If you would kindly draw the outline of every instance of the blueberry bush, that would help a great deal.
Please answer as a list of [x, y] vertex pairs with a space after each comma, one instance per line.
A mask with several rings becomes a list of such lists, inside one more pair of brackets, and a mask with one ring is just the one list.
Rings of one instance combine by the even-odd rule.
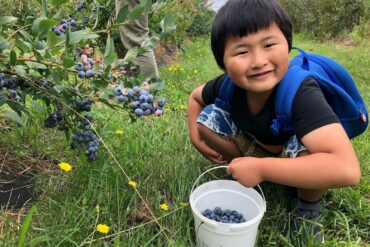
[[[93, 118], [91, 114], [92, 107], [98, 102], [115, 109], [119, 109], [129, 112], [132, 119], [137, 116], [163, 113], [163, 98], [158, 101], [149, 93], [150, 89], [163, 87], [163, 83], [158, 85], [145, 81], [137, 67], [132, 64], [132, 60], [147, 47], [136, 47], [126, 52], [125, 56], [121, 59], [117, 56], [111, 32], [124, 23], [159, 8], [161, 4], [152, 4], [151, 0], [143, 1], [129, 12], [127, 5], [121, 9], [114, 23], [110, 22], [105, 25], [104, 29], [96, 30], [99, 19], [99, 12], [104, 6], [95, 1], [91, 3], [83, 1], [75, 3], [64, 0], [56, 0], [50, 1], [42, 0], [37, 8], [39, 11], [26, 16], [0, 16], [0, 115], [14, 121], [20, 125], [26, 125], [25, 116], [30, 117], [30, 107], [36, 107], [45, 113], [44, 127], [57, 129], [65, 132], [67, 137], [71, 137], [71, 147], [84, 149], [89, 161], [95, 161], [99, 141], [91, 125]], [[113, 89], [117, 87], [135, 88], [138, 93], [128, 98], [126, 89], [120, 96]], [[131, 111], [132, 103], [140, 102], [140, 106]], [[153, 37], [153, 41], [145, 45], [154, 46], [158, 38]], [[118, 95], [118, 100], [114, 100], [114, 95]], [[141, 93], [146, 93], [142, 98]]]

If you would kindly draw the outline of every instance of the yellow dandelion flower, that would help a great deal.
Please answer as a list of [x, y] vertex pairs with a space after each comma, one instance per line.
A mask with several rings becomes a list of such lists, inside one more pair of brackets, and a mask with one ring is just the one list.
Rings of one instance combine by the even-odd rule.
[[110, 228], [110, 227], [105, 224], [98, 224], [96, 228], [98, 232], [105, 234], [107, 234], [109, 232]]
[[160, 205], [160, 208], [165, 211], [168, 211], [169, 210], [169, 206], [165, 203], [164, 203]]
[[124, 131], [123, 130], [117, 130], [114, 132], [118, 135], [120, 135], [124, 134]]
[[174, 69], [171, 67], [169, 67], [168, 70], [171, 71]]
[[136, 187], [137, 185], [138, 184], [134, 181], [129, 181], [128, 184], [133, 187]]
[[60, 169], [66, 172], [69, 172], [72, 168], [72, 167], [69, 163], [63, 162], [61, 163], [58, 164], [58, 165]]
[[180, 109], [182, 110], [186, 109], [186, 105], [182, 104], [181, 106], [180, 104]]
[[180, 202], [180, 204], [179, 202], [180, 206], [186, 206], [190, 203], [184, 202]]

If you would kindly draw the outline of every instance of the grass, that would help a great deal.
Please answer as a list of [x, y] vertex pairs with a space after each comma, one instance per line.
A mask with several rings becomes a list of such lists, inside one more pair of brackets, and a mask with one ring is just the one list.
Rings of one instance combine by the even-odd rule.
[[[28, 157], [41, 157], [50, 161], [49, 168], [36, 173], [34, 179], [35, 189], [39, 195], [36, 203], [31, 225], [27, 232], [26, 242], [34, 246], [194, 246], [193, 218], [190, 207], [187, 203], [191, 188], [196, 178], [212, 164], [197, 153], [189, 141], [186, 119], [186, 105], [188, 96], [192, 89], [220, 73], [213, 59], [208, 40], [200, 39], [189, 44], [186, 49], [180, 56], [180, 63], [161, 68], [161, 74], [166, 82], [166, 89], [159, 94], [167, 99], [166, 112], [162, 117], [143, 118], [131, 123], [125, 112], [114, 111], [103, 107], [95, 107], [93, 113], [95, 117], [94, 125], [103, 141], [98, 160], [91, 164], [68, 148], [68, 143], [61, 132], [53, 131], [46, 131], [41, 128], [43, 114], [35, 110], [36, 122], [23, 128], [17, 128], [3, 121], [0, 125], [9, 127], [0, 129], [0, 145], [9, 147], [23, 163], [27, 164]], [[370, 209], [369, 200], [369, 162], [370, 136], [368, 131], [352, 141], [362, 166], [362, 177], [360, 185], [354, 188], [331, 189], [324, 198], [325, 211], [323, 215], [323, 225], [326, 243], [321, 246], [367, 246], [370, 242], [368, 230]], [[369, 71], [369, 42], [353, 46], [346, 46], [340, 43], [331, 42], [318, 44], [298, 36], [294, 44], [309, 51], [322, 53], [337, 59], [351, 72], [368, 106], [370, 105]], [[264, 182], [262, 186], [267, 200], [267, 210], [259, 228], [258, 246], [303, 246], [300, 240], [288, 239], [283, 230], [287, 224], [286, 199], [280, 187]], [[5, 246], [16, 246], [21, 230], [25, 211], [20, 212], [15, 218], [14, 212], [0, 211], [0, 245]], [[74, 166], [68, 174], [58, 170], [56, 162], [68, 162]], [[95, 228], [97, 224], [107, 224], [111, 231], [106, 235], [96, 232]], [[202, 181], [206, 181], [223, 176], [222, 172], [215, 172]], [[168, 212], [160, 209], [162, 202], [169, 206]], [[137, 187], [129, 186], [128, 181], [137, 181]], [[123, 135], [114, 134], [116, 130], [125, 130]]]

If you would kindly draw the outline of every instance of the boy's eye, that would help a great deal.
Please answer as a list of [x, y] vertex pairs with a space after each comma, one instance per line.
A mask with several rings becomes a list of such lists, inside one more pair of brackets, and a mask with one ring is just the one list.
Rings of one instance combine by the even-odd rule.
[[243, 55], [248, 53], [248, 51], [239, 51], [235, 54], [238, 55]]
[[267, 44], [266, 43], [265, 48], [269, 48], [275, 45], [274, 43], [269, 43], [271, 44]]

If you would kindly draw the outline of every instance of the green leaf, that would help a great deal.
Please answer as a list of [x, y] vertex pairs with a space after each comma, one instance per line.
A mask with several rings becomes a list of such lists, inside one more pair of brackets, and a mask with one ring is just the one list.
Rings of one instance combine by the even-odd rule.
[[132, 62], [137, 56], [139, 51], [139, 47], [135, 47], [130, 49], [129, 49], [126, 54], [124, 58], [123, 57], [123, 61], [130, 62]]
[[26, 235], [29, 228], [32, 222], [32, 218], [35, 211], [36, 211], [36, 207], [34, 206], [32, 206], [32, 207], [28, 212], [23, 222], [23, 225], [21, 229], [20, 235], [18, 241], [18, 247], [22, 247], [26, 246]]
[[26, 75], [26, 71], [27, 67], [23, 65], [18, 65], [14, 66], [14, 68], [17, 74], [20, 75], [24, 76]]
[[115, 52], [114, 43], [114, 41], [112, 37], [111, 39], [109, 34], [106, 43], [106, 47], [104, 55], [104, 67], [108, 67], [114, 60], [117, 56]]
[[175, 30], [177, 26], [176, 21], [172, 14], [171, 13], [167, 13], [161, 21], [160, 24], [163, 33], [164, 32], [169, 32]]
[[39, 236], [35, 238], [33, 238], [30, 242], [30, 247], [33, 247], [40, 246], [40, 243], [45, 242], [49, 242], [51, 240], [49, 236], [45, 235], [41, 235], [43, 236]]
[[47, 19], [43, 19], [45, 20], [41, 20], [38, 25], [38, 36], [41, 38], [43, 38], [48, 32], [54, 26], [58, 24], [59, 23], [53, 20]]
[[1, 106], [7, 102], [8, 98], [7, 94], [9, 94], [5, 91], [0, 91], [0, 106]]
[[60, 93], [64, 91], [64, 86], [60, 85], [56, 85], [52, 88], [57, 92]]
[[41, 113], [45, 113], [45, 111], [43, 107], [36, 101], [33, 101], [29, 104], [32, 106], [36, 109]]
[[96, 89], [103, 90], [107, 88], [108, 86], [108, 82], [107, 82], [103, 80], [92, 80], [92, 84], [94, 85]]
[[109, 34], [106, 41], [106, 47], [104, 55], [104, 57], [108, 57], [114, 50], [114, 43], [113, 38], [110, 38], [110, 34]]
[[23, 53], [26, 53], [30, 51], [31, 45], [30, 43], [26, 42], [22, 39], [16, 39], [15, 44], [16, 47], [20, 49]]
[[0, 16], [0, 26], [4, 25], [11, 22], [16, 21], [18, 18], [11, 16]]
[[32, 32], [33, 36], [37, 37], [36, 36], [38, 35], [39, 31], [39, 26], [40, 22], [46, 19], [46, 18], [47, 17], [43, 16], [38, 18], [33, 22], [32, 27]]
[[129, 20], [133, 20], [138, 18], [139, 17], [143, 15], [146, 9], [145, 5], [138, 4], [140, 5], [136, 5], [131, 11], [128, 15], [127, 17]]
[[18, 114], [14, 112], [7, 111], [5, 112], [1, 112], [0, 115], [9, 119], [23, 126], [24, 126], [24, 124], [23, 120]]
[[47, 45], [48, 47], [52, 47], [56, 44], [57, 44], [59, 40], [57, 35], [53, 32], [50, 30], [49, 32], [48, 30], [47, 37]]
[[17, 56], [15, 51], [13, 49], [10, 53], [10, 60], [9, 62], [11, 66], [12, 66], [16, 65], [17, 61]]
[[83, 30], [78, 31], [74, 32], [72, 32], [69, 30], [68, 29], [69, 36], [69, 40], [67, 44], [67, 45], [74, 44], [78, 43], [79, 42], [83, 39], [85, 35], [85, 31]]
[[111, 104], [109, 100], [109, 97], [107, 93], [104, 93], [102, 97], [97, 99], [97, 101], [99, 101], [112, 109], [120, 108], [120, 106], [115, 104]]
[[86, 32], [83, 38], [85, 40], [94, 39], [99, 38], [99, 35], [95, 33], [86, 34]]
[[150, 12], [152, 9], [152, 0], [142, 0], [140, 4], [144, 5], [145, 11], [146, 12]]
[[129, 12], [128, 9], [128, 5], [126, 5], [122, 6], [122, 7], [118, 13], [117, 18], [117, 23], [121, 23], [125, 21], [127, 19], [128, 13]]
[[149, 90], [152, 94], [153, 93], [157, 92], [165, 88], [165, 81], [162, 79], [157, 80], [159, 81], [154, 82], [149, 85]]
[[52, 77], [54, 81], [54, 82], [58, 83], [62, 83], [60, 82], [64, 79], [65, 73], [63, 71], [55, 70], [55, 69], [50, 72]]
[[23, 30], [20, 30], [19, 32], [27, 41], [32, 42], [33, 42], [33, 40], [30, 34], [27, 32]]
[[46, 66], [43, 64], [35, 62], [26, 61], [25, 64], [31, 69], [39, 69], [46, 70], [48, 69], [47, 66]]
[[73, 61], [74, 60], [68, 57], [66, 57], [64, 58], [62, 63], [63, 67], [68, 68], [69, 68], [75, 65], [75, 62]]
[[1, 39], [1, 36], [0, 38], [0, 52], [4, 50], [9, 46], [9, 42], [5, 39]]

